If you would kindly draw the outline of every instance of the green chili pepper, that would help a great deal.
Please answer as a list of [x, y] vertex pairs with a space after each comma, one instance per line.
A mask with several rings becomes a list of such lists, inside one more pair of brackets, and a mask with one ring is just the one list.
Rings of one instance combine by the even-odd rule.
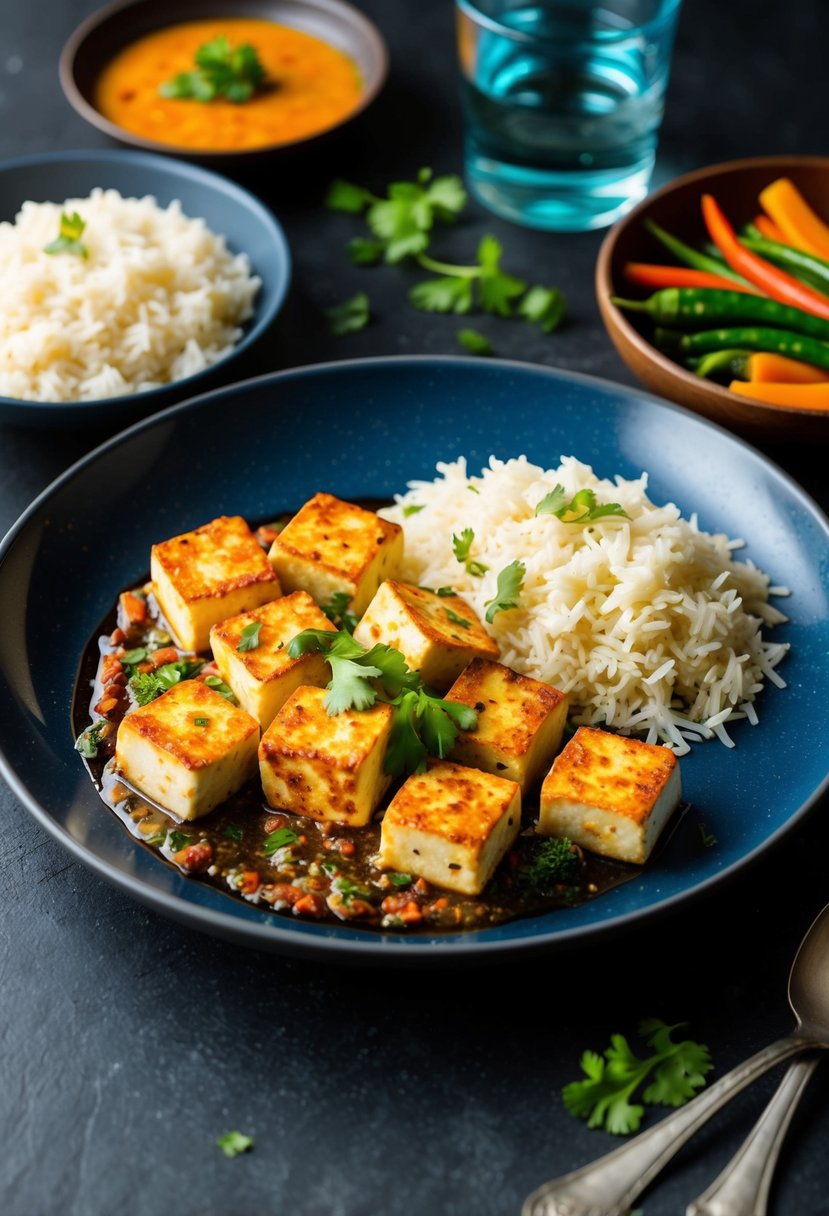
[[750, 380], [749, 351], [734, 349], [716, 351], [698, 358], [692, 358], [687, 361], [689, 368], [694, 371], [697, 376], [727, 381], [737, 379], [746, 381]]
[[747, 285], [747, 281], [722, 261], [702, 253], [673, 236], [647, 217], [643, 222], [644, 227], [653, 236], [682, 263], [707, 272]]
[[789, 272], [824, 294], [829, 294], [829, 262], [791, 246], [769, 240], [759, 235], [741, 238], [743, 244], [749, 249]]
[[755, 324], [773, 326], [803, 334], [829, 342], [829, 321], [796, 307], [786, 305], [762, 296], [735, 291], [707, 288], [665, 288], [654, 293], [646, 300], [627, 300], [612, 296], [612, 302], [626, 311], [645, 312], [658, 324], [688, 328], [710, 328], [718, 325]]
[[725, 350], [739, 349], [775, 353], [828, 370], [829, 366], [829, 342], [820, 341], [801, 334], [780, 329], [760, 327], [740, 327], [736, 328], [723, 328], [693, 333], [683, 333], [657, 328], [654, 333], [654, 340], [659, 349], [688, 356], [697, 356]]

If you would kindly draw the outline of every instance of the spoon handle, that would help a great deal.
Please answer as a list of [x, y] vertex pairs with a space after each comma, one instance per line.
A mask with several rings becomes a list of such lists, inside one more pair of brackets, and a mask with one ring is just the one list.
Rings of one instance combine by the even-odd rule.
[[633, 1200], [648, 1185], [680, 1148], [702, 1125], [737, 1093], [777, 1063], [810, 1046], [810, 1042], [796, 1033], [774, 1042], [726, 1074], [686, 1105], [628, 1143], [586, 1166], [543, 1185], [529, 1196], [522, 1207], [522, 1216], [625, 1216]]
[[708, 1189], [687, 1207], [685, 1216], [765, 1216], [772, 1177], [783, 1141], [799, 1100], [820, 1058], [816, 1055], [792, 1063], [770, 1102], [738, 1152]]

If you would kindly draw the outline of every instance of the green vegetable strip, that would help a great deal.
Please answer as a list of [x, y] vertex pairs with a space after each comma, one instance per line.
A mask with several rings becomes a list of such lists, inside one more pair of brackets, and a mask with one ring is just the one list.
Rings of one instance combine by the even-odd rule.
[[765, 297], [734, 291], [706, 288], [667, 288], [655, 292], [646, 300], [627, 300], [612, 296], [613, 303], [627, 311], [645, 312], [661, 325], [672, 325], [683, 328], [736, 324], [756, 324], [773, 326], [829, 341], [829, 321], [796, 307], [786, 305]]
[[700, 252], [667, 232], [649, 218], [642, 221], [647, 231], [653, 236], [683, 264], [747, 285], [747, 281], [723, 262]]
[[742, 243], [749, 249], [789, 272], [823, 293], [829, 295], [829, 262], [789, 246], [760, 237], [747, 237], [742, 239]]
[[750, 352], [742, 350], [728, 349], [714, 352], [697, 359], [689, 360], [689, 365], [699, 377], [729, 380], [737, 379], [746, 381], [750, 379], [750, 372], [748, 362]]
[[673, 334], [669, 331], [657, 329], [654, 336], [657, 345], [662, 349], [678, 351], [685, 355], [700, 355], [727, 349], [741, 349], [774, 353], [829, 370], [829, 342], [824, 342], [796, 333], [772, 328], [756, 327], [715, 329], [691, 334]]

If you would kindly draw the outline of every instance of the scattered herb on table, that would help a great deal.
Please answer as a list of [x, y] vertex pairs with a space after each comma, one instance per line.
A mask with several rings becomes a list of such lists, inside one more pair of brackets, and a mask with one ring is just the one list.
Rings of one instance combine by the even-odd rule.
[[326, 315], [331, 333], [337, 336], [341, 336], [362, 330], [367, 324], [370, 318], [370, 305], [368, 295], [364, 292], [358, 292], [341, 303], [326, 310]]
[[237, 105], [249, 101], [265, 81], [266, 72], [254, 47], [247, 43], [232, 47], [227, 37], [223, 35], [201, 45], [194, 54], [196, 69], [181, 73], [159, 86], [159, 94], [166, 99], [183, 100], [194, 100], [206, 104], [220, 97]]
[[454, 174], [435, 178], [431, 169], [422, 167], [415, 182], [396, 182], [389, 185], [386, 198], [382, 198], [360, 187], [341, 180], [335, 181], [329, 189], [326, 202], [330, 209], [357, 214], [365, 212], [366, 223], [376, 238], [373, 242], [358, 238], [348, 247], [353, 261], [364, 265], [383, 260], [390, 263], [396, 263], [411, 255], [423, 252], [429, 244], [431, 230], [436, 220], [446, 223], [452, 222], [466, 204], [467, 195], [460, 178]]
[[594, 491], [587, 488], [581, 490], [568, 500], [566, 491], [561, 484], [557, 484], [537, 505], [534, 512], [535, 516], [553, 515], [566, 523], [588, 523], [607, 516], [614, 516], [630, 519], [619, 503], [598, 504]]
[[239, 642], [236, 648], [237, 652], [246, 652], [255, 650], [259, 647], [262, 622], [251, 622], [243, 628]]
[[[635, 1055], [625, 1037], [618, 1034], [611, 1036], [610, 1046], [601, 1054], [588, 1050], [581, 1055], [581, 1066], [586, 1078], [566, 1085], [562, 1092], [564, 1103], [570, 1114], [586, 1119], [590, 1128], [603, 1127], [612, 1134], [626, 1135], [639, 1129], [644, 1112], [644, 1104], [677, 1107], [688, 1101], [705, 1083], [705, 1077], [712, 1067], [709, 1050], [705, 1045], [689, 1040], [674, 1043], [671, 1036], [683, 1023], [670, 1026], [657, 1019], [647, 1019], [640, 1024], [639, 1033], [653, 1051], [644, 1060]], [[641, 1102], [631, 1102], [637, 1091], [650, 1076], [650, 1083], [641, 1094]]]
[[492, 345], [488, 338], [472, 328], [465, 328], [458, 331], [456, 336], [461, 347], [471, 354], [481, 356], [489, 356], [494, 353]]
[[80, 239], [86, 227], [86, 223], [76, 211], [70, 215], [65, 212], [61, 212], [58, 237], [44, 247], [44, 252], [50, 255], [65, 253], [73, 255], [85, 260], [89, 257], [87, 246]]
[[237, 1131], [230, 1131], [217, 1139], [216, 1143], [227, 1158], [234, 1158], [251, 1149], [255, 1143], [253, 1138]]
[[519, 597], [526, 569], [524, 564], [520, 561], [513, 561], [501, 570], [497, 577], [496, 594], [491, 600], [487, 601], [486, 622], [492, 623], [496, 614], [518, 607]]

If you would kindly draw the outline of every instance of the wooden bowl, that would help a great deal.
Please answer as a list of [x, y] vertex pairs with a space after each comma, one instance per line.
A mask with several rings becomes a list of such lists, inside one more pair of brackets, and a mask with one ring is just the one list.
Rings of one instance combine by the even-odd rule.
[[631, 318], [611, 303], [610, 296], [645, 297], [649, 290], [631, 286], [623, 276], [623, 266], [630, 261], [661, 263], [673, 260], [642, 225], [647, 217], [690, 244], [698, 245], [707, 239], [699, 203], [704, 192], [714, 195], [735, 227], [753, 218], [760, 209], [758, 197], [762, 189], [778, 177], [789, 177], [823, 215], [829, 214], [829, 157], [781, 156], [741, 160], [712, 166], [681, 176], [647, 198], [610, 230], [602, 245], [596, 267], [595, 284], [601, 316], [611, 338], [626, 364], [652, 391], [752, 439], [771, 438], [782, 440], [829, 440], [829, 411], [803, 410], [773, 406], [739, 397], [723, 386], [696, 376], [656, 349], [649, 339], [650, 327]]
[[[376, 26], [356, 8], [342, 0], [118, 0], [88, 17], [72, 34], [62, 50], [59, 65], [60, 82], [68, 101], [81, 117], [114, 140], [145, 150], [223, 167], [279, 152], [287, 152], [325, 139], [363, 112], [381, 90], [388, 73], [388, 51]], [[95, 105], [95, 89], [102, 70], [121, 49], [147, 34], [180, 22], [229, 17], [257, 18], [283, 24], [318, 37], [354, 60], [362, 80], [362, 92], [355, 106], [333, 126], [297, 139], [243, 149], [193, 149], [146, 138], [128, 131], [104, 116]]]

